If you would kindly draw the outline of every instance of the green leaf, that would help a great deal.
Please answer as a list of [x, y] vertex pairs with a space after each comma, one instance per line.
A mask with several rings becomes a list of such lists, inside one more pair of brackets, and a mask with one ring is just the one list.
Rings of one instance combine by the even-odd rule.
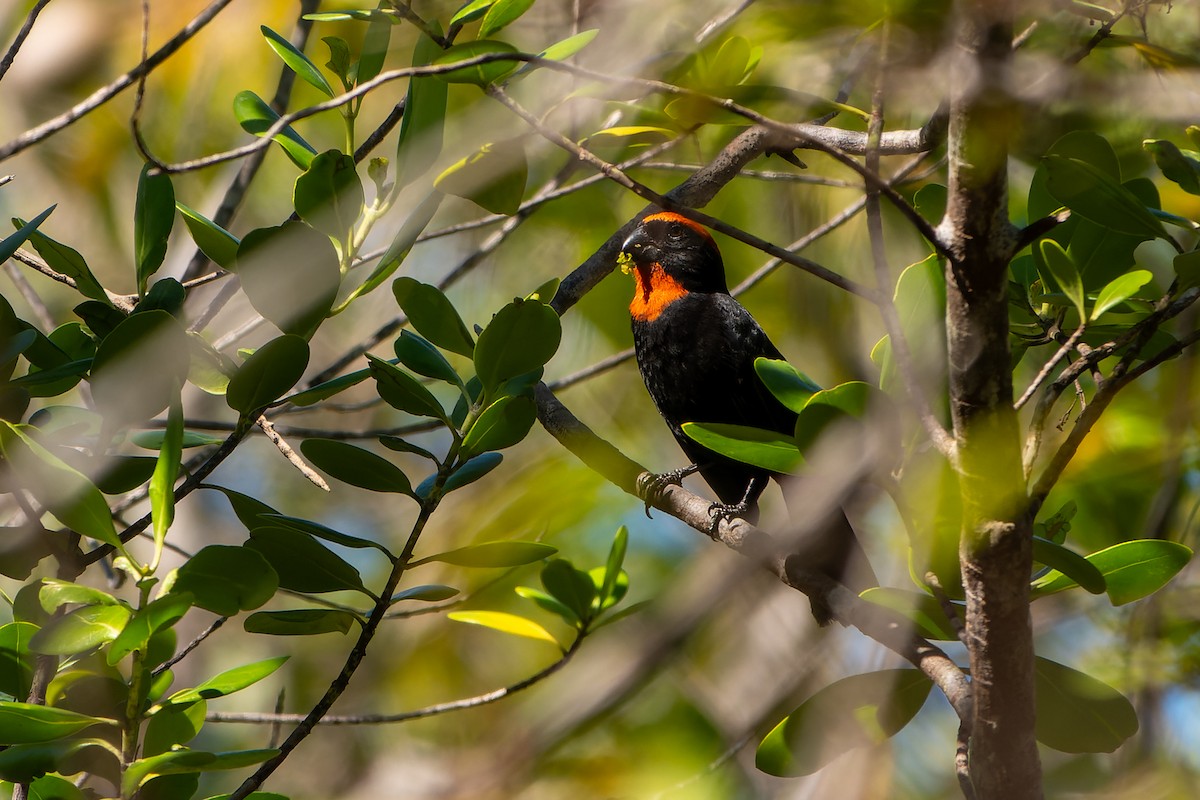
[[97, 724], [115, 725], [114, 721], [80, 714], [63, 709], [20, 702], [0, 701], [0, 744], [9, 745], [45, 743], [64, 738]]
[[402, 226], [368, 278], [351, 292], [349, 296], [335, 309], [334, 313], [338, 313], [359, 297], [372, 291], [389, 278], [402, 264], [421, 233], [425, 230], [444, 197], [442, 193], [434, 191], [429, 194], [414, 210]]
[[148, 757], [169, 751], [178, 745], [186, 744], [198, 735], [203, 726], [207, 709], [207, 703], [204, 699], [188, 705], [174, 705], [162, 707], [150, 717], [145, 729], [143, 756]]
[[443, 381], [463, 388], [462, 379], [437, 348], [423, 338], [406, 330], [402, 330], [400, 336], [395, 340], [394, 350], [400, 362], [417, 374]]
[[278, 656], [238, 667], [222, 672], [192, 688], [182, 690], [171, 695], [164, 705], [182, 706], [201, 700], [209, 700], [229, 695], [246, 688], [265, 678], [274, 672], [288, 660], [289, 656]]
[[798, 415], [795, 427], [795, 445], [803, 453], [813, 446], [822, 434], [829, 426], [847, 418], [862, 419], [866, 414], [873, 390], [870, 385], [859, 381], [851, 381], [816, 393], [812, 396]]
[[683, 431], [691, 439], [711, 450], [739, 461], [780, 473], [792, 472], [803, 463], [803, 457], [793, 438], [785, 434], [747, 426], [715, 423], [689, 423], [683, 424]]
[[29, 648], [29, 642], [38, 630], [37, 626], [28, 622], [11, 622], [0, 627], [0, 691], [14, 697], [27, 697], [30, 690], [37, 661], [36, 656]]
[[167, 532], [174, 519], [175, 511], [174, 485], [178, 476], [182, 457], [183, 423], [183, 409], [180, 400], [173, 400], [169, 405], [167, 422], [164, 431], [164, 438], [148, 489], [151, 505], [155, 554], [154, 563], [157, 564]]
[[593, 601], [596, 597], [596, 589], [588, 573], [577, 569], [566, 559], [552, 559], [542, 569], [540, 575], [541, 582], [549, 594], [570, 610], [577, 624], [586, 623], [592, 616]]
[[338, 256], [330, 239], [298, 220], [291, 220], [278, 227], [257, 229], [247, 234], [239, 246], [235, 270], [241, 280], [242, 288], [253, 307], [282, 331], [308, 339], [324, 319], [335, 301], [341, 280]]
[[109, 593], [96, 588], [71, 582], [51, 579], [44, 579], [38, 592], [38, 600], [43, 610], [48, 613], [52, 613], [63, 605], [71, 604], [94, 605], [118, 605], [119, 601]]
[[260, 524], [277, 525], [299, 531], [330, 542], [353, 549], [365, 549], [369, 548], [378, 550], [391, 558], [395, 558], [388, 548], [377, 542], [342, 533], [319, 523], [310, 520], [274, 513], [264, 513], [258, 516], [260, 521], [255, 527]]
[[[341, 37], [335, 36], [325, 36], [320, 40], [325, 43], [330, 53], [329, 61], [324, 65], [339, 78], [345, 88], [349, 89], [353, 85], [350, 76], [351, 58], [349, 45], [347, 41]], [[306, 19], [312, 18], [306, 15]]]
[[[151, 430], [135, 432], [130, 437], [130, 441], [137, 446], [149, 450], [160, 450], [165, 440], [165, 430]], [[222, 437], [211, 434], [185, 430], [181, 443], [183, 449], [219, 445], [226, 440]]]
[[896, 611], [909, 619], [915, 626], [917, 635], [930, 639], [946, 641], [957, 641], [958, 636], [941, 605], [936, 598], [924, 593], [885, 587], [874, 587], [862, 592], [861, 597], [871, 603]]
[[520, 209], [528, 178], [528, 164], [523, 147], [518, 139], [485, 144], [474, 153], [459, 160], [441, 172], [434, 181], [434, 186], [438, 191], [468, 199], [486, 210], [496, 214], [513, 215]]
[[547, 60], [560, 61], [566, 60], [582, 50], [598, 35], [600, 29], [589, 29], [562, 40], [548, 47], [539, 53], [540, 57]]
[[[85, 296], [111, 306], [108, 295], [92, 273], [82, 255], [72, 248], [53, 239], [39, 231], [30, 229], [27, 240], [51, 268], [75, 280], [77, 290]], [[13, 223], [18, 230], [25, 230], [27, 224], [22, 220], [14, 218]]]
[[334, 396], [347, 389], [360, 383], [370, 376], [370, 369], [362, 369], [321, 383], [286, 398], [289, 403], [302, 407], [306, 407]]
[[0, 446], [18, 484], [29, 491], [35, 499], [65, 525], [83, 535], [118, 548], [121, 546], [107, 503], [98, 489], [82, 474], [55, 456], [27, 435], [22, 427], [0, 419]]
[[470, 459], [452, 473], [446, 480], [442, 488], [443, 495], [479, 480], [499, 465], [504, 457], [500, 453], [488, 452]]
[[398, 493], [413, 496], [410, 482], [401, 469], [386, 459], [372, 452], [343, 441], [316, 438], [303, 440], [300, 451], [317, 467], [339, 481], [370, 491]]
[[411, 566], [435, 561], [460, 566], [476, 568], [503, 568], [523, 565], [538, 562], [557, 553], [557, 548], [539, 542], [511, 541], [495, 541], [456, 549], [440, 553], [412, 562]]
[[179, 568], [171, 593], [190, 593], [194, 605], [221, 616], [233, 616], [241, 611], [258, 608], [271, 599], [279, 587], [279, 580], [274, 570], [262, 555], [251, 549], [225, 545], [208, 545], [190, 558]]
[[330, 609], [301, 609], [293, 610], [257, 612], [249, 616], [244, 622], [243, 626], [246, 632], [282, 636], [307, 636], [328, 633], [347, 633], [356, 621], [355, 616], [345, 611]]
[[1086, 318], [1085, 302], [1083, 286], [1079, 271], [1071, 257], [1060, 244], [1052, 239], [1042, 239], [1036, 244], [1049, 274], [1043, 276], [1043, 280], [1054, 285], [1065, 294], [1075, 307], [1081, 318]]
[[1179, 278], [1179, 289], [1183, 291], [1196, 286], [1200, 286], [1200, 250], [1195, 250], [1175, 256], [1173, 266]]
[[1136, 294], [1138, 290], [1150, 282], [1153, 278], [1153, 274], [1147, 270], [1134, 270], [1111, 281], [1102, 289], [1097, 298], [1091, 316], [1091, 320], [1095, 321], [1106, 311]]
[[244, 546], [261, 554], [278, 574], [280, 587], [304, 593], [322, 593], [338, 591], [356, 591], [371, 596], [364, 586], [358, 571], [350, 564], [310, 536], [292, 529], [281, 527], [260, 527], [250, 531], [250, 539]]
[[450, 302], [438, 288], [407, 277], [400, 277], [393, 282], [392, 288], [398, 304], [418, 333], [438, 347], [471, 358], [474, 352], [475, 342], [468, 328]]
[[[244, 131], [261, 137], [279, 119], [279, 115], [263, 100], [254, 92], [246, 90], [238, 93], [234, 100], [233, 114]], [[301, 169], [307, 169], [317, 151], [299, 135], [289, 124], [273, 138], [283, 149], [288, 158]]]
[[1131, 704], [1122, 694], [1099, 680], [1066, 666], [1040, 657], [1035, 657], [1035, 675], [1036, 737], [1039, 742], [1060, 752], [1079, 753], [1112, 752], [1139, 730], [1137, 716]]
[[801, 412], [812, 396], [821, 390], [820, 386], [783, 360], [774, 360], [760, 357], [755, 359], [754, 368], [759, 378], [775, 398], [792, 411]]
[[151, 310], [129, 316], [99, 343], [92, 365], [90, 381], [93, 397], [100, 411], [112, 425], [142, 422], [166, 409], [170, 403], [178, 398], [180, 389], [186, 380], [190, 364], [190, 342], [180, 322], [164, 310]]
[[293, 199], [296, 212], [304, 221], [336, 242], [347, 242], [365, 205], [365, 196], [353, 157], [336, 150], [328, 150], [316, 156], [307, 169], [295, 182]]
[[[1160, 589], [1190, 561], [1193, 552], [1183, 544], [1157, 539], [1142, 539], [1123, 542], [1091, 554], [1085, 558], [1103, 574], [1107, 592], [1112, 603], [1118, 606], [1140, 599]], [[1055, 569], [1032, 584], [1033, 596], [1038, 597], [1073, 588], [1078, 582]]]
[[123, 605], [97, 605], [82, 607], [52, 621], [35, 635], [29, 646], [32, 651], [47, 655], [68, 656], [82, 653], [114, 640], [120, 634], [131, 615], [130, 609]]
[[474, 351], [474, 358], [477, 374], [484, 388], [485, 396], [489, 396], [505, 381], [538, 369], [547, 363], [557, 350], [561, 339], [561, 324], [557, 313], [543, 302], [517, 299], [500, 309], [480, 335]]
[[397, 22], [385, 16], [377, 16], [370, 21], [363, 39], [360, 58], [356, 68], [355, 83], [360, 85], [376, 77], [381, 71], [389, 49], [391, 29]]
[[470, 0], [459, 9], [451, 19], [449, 24], [452, 26], [459, 25], [464, 25], [477, 19], [483, 16], [491, 6], [495, 4], [496, 0]]
[[449, 599], [459, 594], [459, 590], [449, 586], [438, 584], [425, 584], [411, 587], [400, 591], [393, 595], [389, 601], [389, 606], [404, 600], [413, 600], [425, 602], [437, 602]]
[[302, 337], [286, 334], [270, 341], [260, 347], [250, 356], [229, 381], [225, 397], [228, 405], [246, 417], [263, 408], [283, 395], [300, 380], [308, 364], [310, 353], [309, 345]]
[[920, 671], [911, 669], [894, 669], [855, 675], [840, 680], [818, 691], [782, 721], [763, 739], [756, 752], [756, 766], [767, 774], [784, 777], [792, 777], [812, 774], [849, 749], [881, 743], [899, 731], [914, 717], [924, 703], [932, 684]]
[[394, 408], [411, 414], [446, 420], [447, 416], [441, 405], [428, 389], [415, 378], [396, 366], [368, 354], [369, 369], [376, 382], [379, 395], [386, 402]]
[[175, 205], [181, 214], [195, 244], [206, 257], [219, 266], [225, 269], [231, 269], [234, 264], [240, 240], [214, 222], [188, 206], [177, 201]]
[[534, 0], [499, 0], [489, 6], [479, 30], [479, 37], [484, 38], [489, 37], [518, 19], [533, 5]]
[[142, 167], [137, 188], [134, 223], [134, 243], [138, 296], [144, 295], [149, 277], [156, 272], [163, 262], [167, 248], [168, 239], [174, 224], [175, 200], [173, 186], [169, 175], [165, 173], [151, 175], [152, 164], [147, 163]]
[[59, 776], [48, 774], [40, 777], [30, 783], [28, 796], [29, 800], [86, 800], [84, 793], [71, 782]]
[[1172, 142], [1164, 140], [1143, 140], [1143, 148], [1153, 156], [1156, 164], [1165, 177], [1177, 184], [1185, 191], [1194, 195], [1200, 195], [1200, 155], [1193, 151], [1182, 151]]
[[115, 665], [126, 655], [136, 650], [145, 653], [151, 637], [160, 631], [170, 628], [191, 608], [193, 599], [191, 595], [184, 592], [172, 591], [173, 592], [157, 599], [135, 612], [118, 635], [113, 641], [106, 654], [106, 661], [111, 666]]
[[187, 296], [187, 291], [179, 281], [172, 277], [164, 277], [154, 282], [138, 303], [133, 313], [142, 313], [149, 310], [162, 310], [174, 316], [180, 316]]
[[336, 96], [333, 88], [314, 63], [288, 40], [268, 27], [264, 25], [259, 27], [268, 44], [279, 56], [289, 68], [303, 80], [330, 98]]
[[485, 627], [508, 634], [545, 641], [561, 647], [557, 639], [539, 624], [526, 618], [504, 612], [486, 611], [461, 611], [448, 613], [446, 618], [456, 621]]
[[57, 205], [52, 205], [31, 220], [20, 225], [15, 233], [0, 241], [0, 262], [7, 261], [29, 237], [54, 210]]
[[522, 441], [530, 431], [536, 419], [536, 407], [532, 398], [524, 396], [502, 397], [493, 403], [480, 414], [464, 437], [462, 448], [464, 454], [473, 454], [504, 449]]
[[278, 755], [279, 750], [269, 749], [214, 753], [181, 748], [134, 761], [125, 769], [121, 782], [123, 796], [133, 797], [140, 787], [155, 776], [180, 774], [242, 768], [266, 761]]
[[438, 457], [428, 450], [405, 440], [399, 437], [387, 435], [379, 436], [379, 442], [389, 449], [397, 452], [414, 453], [435, 462], [440, 463]]
[[622, 571], [622, 566], [626, 554], [628, 541], [628, 529], [623, 525], [618, 528], [606, 560], [604, 575], [599, 591], [599, 597], [601, 608], [608, 607], [615, 596], [615, 590]]
[[[405, 100], [405, 108], [397, 143], [396, 174], [396, 187], [401, 188], [427, 172], [441, 153], [448, 92], [448, 84], [434, 76], [416, 76], [410, 80]], [[421, 34], [413, 50], [412, 67], [427, 66], [443, 52], [442, 46], [428, 36]], [[434, 22], [433, 31], [440, 34], [440, 29]]]
[[540, 590], [525, 586], [517, 586], [514, 591], [520, 597], [531, 600], [543, 609], [558, 616], [567, 624], [573, 626], [579, 626], [579, 618], [576, 613], [554, 597]]
[[[450, 83], [462, 83], [473, 84], [483, 88], [505, 77], [519, 66], [519, 61], [498, 58], [497, 60], [459, 68], [437, 75], [441, 80]], [[449, 65], [483, 56], [495, 54], [501, 56], [519, 52], [515, 47], [505, 42], [482, 39], [449, 47], [431, 62], [435, 65]]]
[[1082, 160], [1056, 155], [1047, 155], [1043, 162], [1046, 172], [1048, 190], [1059, 202], [1084, 218], [1115, 231], [1145, 238], [1168, 238], [1161, 223], [1134, 194], [1099, 168]]
[[[112, 766], [115, 775], [116, 760], [111, 754], [111, 745], [99, 738], [77, 738], [40, 743], [18, 744], [7, 747], [0, 754], [0, 777], [15, 782], [27, 782], [38, 783], [48, 777], [47, 773], [58, 770], [68, 774], [80, 772], [95, 766]], [[82, 752], [91, 748], [102, 748], [87, 754]], [[30, 799], [34, 797], [31, 784]]]

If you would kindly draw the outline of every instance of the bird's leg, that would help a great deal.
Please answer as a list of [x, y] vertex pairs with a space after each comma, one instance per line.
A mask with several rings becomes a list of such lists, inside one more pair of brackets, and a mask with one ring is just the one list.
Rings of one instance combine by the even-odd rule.
[[637, 483], [638, 490], [645, 502], [645, 514], [649, 519], [651, 505], [661, 494], [666, 487], [672, 485], [680, 486], [684, 478], [697, 472], [700, 467], [696, 464], [691, 464], [685, 467], [659, 474], [645, 473], [639, 476]]
[[734, 504], [714, 503], [710, 506], [708, 512], [711, 519], [710, 533], [715, 532], [722, 520], [729, 520], [746, 517], [753, 506], [754, 502], [764, 489], [768, 479], [767, 475], [755, 475], [748, 483], [745, 491], [741, 500]]

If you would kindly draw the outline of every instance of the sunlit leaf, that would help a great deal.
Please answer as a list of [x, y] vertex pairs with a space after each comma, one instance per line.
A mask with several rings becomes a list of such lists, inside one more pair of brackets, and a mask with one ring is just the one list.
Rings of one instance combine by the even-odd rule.
[[181, 214], [194, 242], [204, 255], [220, 267], [230, 269], [235, 260], [240, 240], [214, 222], [188, 206], [177, 201], [175, 205]]
[[[234, 100], [233, 114], [244, 131], [261, 137], [279, 119], [279, 115], [254, 92], [246, 90], [238, 93]], [[317, 151], [294, 130], [289, 124], [274, 136], [274, 140], [281, 146], [288, 157], [301, 169], [307, 169]]]
[[112, 641], [120, 634], [131, 615], [130, 609], [123, 605], [97, 605], [82, 607], [52, 621], [35, 635], [30, 644], [30, 649], [41, 654], [62, 656], [78, 654]]
[[873, 587], [860, 594], [864, 600], [898, 612], [908, 618], [916, 627], [917, 634], [925, 638], [947, 641], [956, 641], [958, 636], [940, 603], [932, 596], [924, 593], [885, 587]]
[[0, 701], [0, 744], [11, 745], [49, 742], [64, 738], [97, 724], [115, 725], [114, 721], [80, 714], [63, 709], [20, 702]]
[[289, 68], [307, 83], [315, 88], [328, 97], [333, 97], [335, 93], [332, 87], [324, 76], [312, 61], [298, 49], [287, 39], [264, 24], [260, 29], [268, 44], [279, 56]]
[[561, 325], [557, 313], [543, 302], [517, 299], [500, 309], [481, 333], [474, 351], [474, 359], [477, 373], [486, 393], [491, 394], [502, 382], [538, 369], [547, 363], [557, 350], [561, 339]]
[[[1097, 568], [1104, 577], [1106, 590], [1112, 603], [1119, 606], [1145, 597], [1161, 588], [1191, 560], [1192, 550], [1179, 543], [1157, 539], [1139, 539], [1120, 543], [1088, 555], [1086, 559]], [[1078, 585], [1076, 581], [1055, 569], [1032, 584], [1034, 597], [1052, 594]]]
[[[467, 83], [485, 87], [509, 74], [520, 65], [517, 61], [498, 58], [496, 60], [459, 68], [437, 75], [440, 79], [448, 83]], [[469, 60], [478, 57], [491, 55], [502, 56], [517, 53], [517, 48], [505, 42], [482, 39], [452, 46], [431, 62], [435, 65], [447, 65]]]
[[1135, 270], [1113, 280], [1104, 287], [1097, 297], [1091, 316], [1091, 320], [1096, 320], [1106, 311], [1136, 294], [1138, 290], [1150, 282], [1153, 278], [1153, 274], [1147, 270]]
[[294, 186], [293, 201], [296, 213], [309, 225], [337, 242], [347, 241], [355, 226], [364, 206], [365, 196], [353, 157], [336, 150], [328, 150], [316, 156], [303, 174], [297, 178]]
[[1043, 239], [1036, 244], [1049, 273], [1048, 277], [1067, 297], [1075, 307], [1081, 318], [1086, 317], [1083, 285], [1079, 270], [1070, 256], [1059, 243], [1051, 239]]
[[485, 144], [476, 152], [459, 160], [441, 172], [434, 181], [434, 187], [441, 192], [455, 195], [470, 200], [491, 213], [514, 215], [521, 206], [528, 178], [528, 164], [523, 147], [518, 139]]
[[222, 672], [192, 688], [182, 690], [171, 695], [167, 701], [168, 705], [186, 705], [202, 699], [207, 700], [226, 696], [248, 687], [272, 674], [288, 660], [289, 656], [278, 656], [238, 667]]
[[484, 38], [489, 37], [515, 21], [533, 6], [534, 0], [498, 0], [490, 6], [485, 14], [479, 30], [479, 37]]
[[536, 419], [536, 407], [532, 398], [523, 396], [501, 398], [493, 403], [481, 413], [464, 437], [462, 448], [465, 455], [504, 449], [522, 441], [530, 431]]
[[135, 650], [145, 652], [151, 637], [160, 631], [169, 628], [182, 618], [191, 607], [193, 598], [187, 593], [175, 591], [148, 603], [145, 607], [138, 609], [125, 625], [120, 634], [113, 640], [106, 654], [106, 661], [110, 666], [116, 664], [127, 655]]
[[126, 767], [121, 780], [123, 795], [132, 797], [137, 789], [156, 776], [242, 768], [266, 761], [278, 755], [280, 751], [273, 749], [253, 750], [216, 753], [181, 748], [137, 760]]
[[519, 566], [540, 561], [557, 553], [557, 548], [539, 542], [505, 541], [497, 541], [478, 544], [440, 553], [415, 561], [412, 565], [436, 561], [461, 566], [477, 568], [497, 568]]
[[802, 464], [804, 459], [792, 436], [785, 434], [749, 426], [715, 423], [688, 423], [683, 424], [683, 431], [688, 437], [707, 448], [738, 461], [780, 473], [792, 472]]
[[456, 621], [485, 627], [508, 634], [545, 641], [561, 647], [555, 637], [539, 624], [526, 618], [504, 612], [486, 611], [461, 611], [448, 613], [447, 618]]
[[800, 372], [785, 361], [760, 357], [755, 359], [754, 365], [756, 374], [773, 396], [791, 410], [799, 413], [815, 393], [821, 391], [821, 387], [814, 382], [806, 375]]

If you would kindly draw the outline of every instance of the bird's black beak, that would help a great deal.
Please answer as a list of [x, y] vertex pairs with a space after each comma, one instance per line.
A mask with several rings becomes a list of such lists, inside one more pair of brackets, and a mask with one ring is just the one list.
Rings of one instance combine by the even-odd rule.
[[636, 264], [650, 264], [661, 260], [661, 251], [643, 228], [639, 227], [625, 241], [622, 246], [622, 254], [626, 256]]

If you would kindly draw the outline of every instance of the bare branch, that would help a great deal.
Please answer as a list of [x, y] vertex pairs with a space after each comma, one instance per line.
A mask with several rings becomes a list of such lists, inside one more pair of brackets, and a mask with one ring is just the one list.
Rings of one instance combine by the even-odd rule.
[[28, 13], [26, 19], [0, 63], [0, 80], [2, 80], [14, 61], [17, 55], [33, 27], [42, 10], [49, 4], [50, 0], [38, 0]]
[[330, 487], [323, 477], [308, 465], [282, 437], [265, 415], [260, 415], [255, 421], [255, 423], [288, 461], [308, 480], [319, 488], [327, 492], [330, 491]]

